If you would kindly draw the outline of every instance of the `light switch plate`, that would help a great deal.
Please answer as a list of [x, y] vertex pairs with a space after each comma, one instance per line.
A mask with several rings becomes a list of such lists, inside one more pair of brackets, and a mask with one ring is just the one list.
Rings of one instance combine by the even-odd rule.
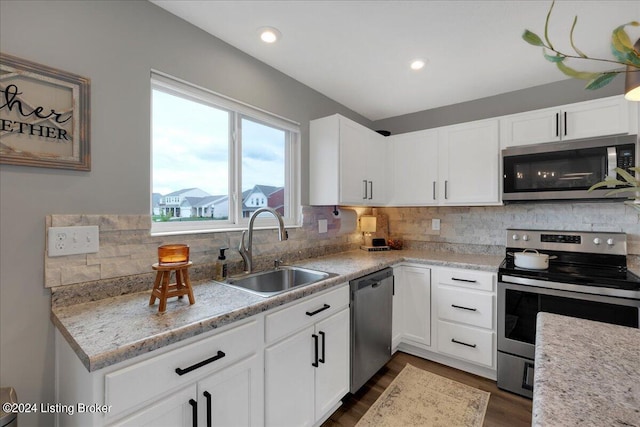
[[325, 219], [322, 219], [318, 220], [318, 232], [321, 233], [327, 233], [328, 229], [328, 221]]
[[70, 227], [50, 227], [48, 231], [48, 256], [50, 257], [90, 253], [97, 253], [99, 249], [99, 226], [72, 226]]
[[434, 219], [436, 218], [432, 219], [432, 230], [436, 231], [440, 230], [440, 219]]

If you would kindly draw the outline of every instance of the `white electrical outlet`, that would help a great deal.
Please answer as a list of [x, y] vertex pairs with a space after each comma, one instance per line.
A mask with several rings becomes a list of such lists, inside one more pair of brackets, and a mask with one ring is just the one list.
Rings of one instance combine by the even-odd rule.
[[318, 232], [321, 233], [327, 233], [328, 229], [328, 221], [325, 219], [322, 219], [318, 220]]
[[434, 219], [436, 218], [432, 219], [432, 230], [436, 231], [440, 230], [440, 219]]
[[94, 253], [98, 252], [99, 248], [99, 226], [72, 226], [70, 227], [50, 227], [48, 231], [48, 256], [51, 257], [77, 254]]

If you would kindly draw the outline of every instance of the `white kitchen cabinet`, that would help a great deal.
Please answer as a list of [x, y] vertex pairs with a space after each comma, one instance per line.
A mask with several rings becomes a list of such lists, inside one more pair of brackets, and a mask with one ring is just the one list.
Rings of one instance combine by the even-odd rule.
[[439, 194], [441, 195], [440, 204], [447, 205], [483, 205], [500, 204], [500, 172], [499, 162], [500, 161], [498, 119], [491, 119], [444, 127], [439, 129]]
[[311, 205], [384, 205], [386, 201], [386, 144], [385, 137], [351, 120], [337, 114], [310, 121], [310, 181], [309, 196]]
[[[265, 426], [308, 426], [316, 424], [330, 413], [349, 389], [349, 289], [346, 283], [338, 289], [268, 315], [266, 323], [267, 343], [274, 342], [265, 348]], [[294, 319], [305, 319], [301, 323]]]
[[439, 200], [437, 185], [439, 180], [438, 155], [438, 130], [426, 130], [395, 135], [387, 137], [390, 162], [389, 205], [394, 206], [420, 206], [437, 205]]
[[538, 110], [501, 117], [501, 148], [523, 145], [597, 137], [603, 136], [637, 134], [638, 118], [638, 110], [637, 103], [629, 102], [621, 95]]
[[449, 355], [466, 362], [480, 365], [495, 370], [496, 332], [496, 295], [495, 290], [497, 277], [495, 273], [467, 269], [449, 268], [438, 268], [437, 275], [437, 285], [435, 291], [435, 326], [437, 338], [437, 349], [439, 353]]
[[[72, 416], [62, 413], [58, 415], [58, 426], [110, 425], [193, 425], [193, 405], [197, 407], [199, 425], [206, 425], [206, 412], [209, 407], [204, 391], [216, 397], [211, 401], [212, 417], [219, 421], [230, 420], [233, 425], [259, 426], [263, 424], [263, 389], [262, 348], [264, 321], [263, 316], [255, 316], [237, 325], [230, 325], [201, 337], [194, 337], [167, 347], [97, 371], [88, 372], [75, 353], [60, 334], [56, 334], [56, 402], [83, 402], [108, 406], [110, 410], [105, 413], [76, 413]], [[228, 408], [242, 409], [244, 417], [229, 418]]]
[[422, 347], [430, 347], [431, 341], [431, 269], [423, 266], [411, 265], [402, 265], [394, 269], [394, 302], [393, 323], [394, 349], [399, 341], [405, 342]]

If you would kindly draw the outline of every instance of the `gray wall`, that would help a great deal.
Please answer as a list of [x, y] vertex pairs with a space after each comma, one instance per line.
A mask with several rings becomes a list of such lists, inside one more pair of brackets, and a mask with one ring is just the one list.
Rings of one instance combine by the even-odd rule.
[[[582, 80], [569, 79], [541, 86], [534, 87], [471, 101], [376, 121], [373, 124], [374, 129], [384, 129], [396, 134], [478, 120], [571, 103], [610, 96], [618, 95], [624, 93], [624, 78], [620, 76], [607, 86], [598, 90], [590, 91], [584, 89], [586, 82]], [[545, 61], [541, 56], [540, 60]]]
[[[308, 120], [339, 112], [366, 125], [370, 122], [342, 106], [146, 1], [0, 1], [0, 51], [32, 61], [91, 78], [91, 173], [6, 165], [0, 167], [0, 385], [16, 387], [20, 401], [54, 403], [54, 366], [53, 327], [49, 319], [50, 293], [43, 286], [44, 267], [45, 215], [50, 214], [148, 214], [150, 202], [150, 69], [156, 69], [299, 122], [303, 131], [303, 203], [307, 201], [308, 175]], [[21, 416], [20, 425], [52, 425], [51, 416]]]

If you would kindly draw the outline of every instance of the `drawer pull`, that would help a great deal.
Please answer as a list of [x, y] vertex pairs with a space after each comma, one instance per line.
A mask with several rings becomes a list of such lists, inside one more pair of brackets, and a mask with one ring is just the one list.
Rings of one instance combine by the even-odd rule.
[[193, 427], [197, 427], [198, 425], [198, 421], [197, 417], [198, 415], [197, 406], [197, 402], [193, 399], [189, 399], [189, 403], [192, 407], [192, 423]]
[[183, 369], [181, 368], [176, 368], [175, 371], [177, 374], [181, 376], [206, 365], [222, 358], [225, 357], [225, 353], [219, 350], [216, 355], [210, 358], [188, 367]]
[[311, 312], [306, 312], [306, 315], [311, 316], [313, 316], [325, 310], [330, 308], [330, 305], [329, 305], [325, 303], [322, 308], [319, 309], [315, 311]]
[[450, 305], [454, 308], [466, 310], [471, 311], [477, 311], [477, 309], [475, 308], [471, 308], [462, 306], [454, 305], [456, 304], [452, 304]]
[[476, 348], [477, 345], [475, 344], [470, 344], [456, 340], [456, 339], [452, 338], [451, 341], [451, 342], [462, 345], [473, 348]]
[[207, 403], [207, 410], [206, 415], [207, 427], [212, 427], [212, 408], [211, 404], [212, 396], [208, 391], [204, 391], [203, 394], [205, 396]]
[[452, 277], [452, 280], [455, 281], [470, 283], [477, 283], [477, 280], [463, 279], [458, 278], [454, 277]]

